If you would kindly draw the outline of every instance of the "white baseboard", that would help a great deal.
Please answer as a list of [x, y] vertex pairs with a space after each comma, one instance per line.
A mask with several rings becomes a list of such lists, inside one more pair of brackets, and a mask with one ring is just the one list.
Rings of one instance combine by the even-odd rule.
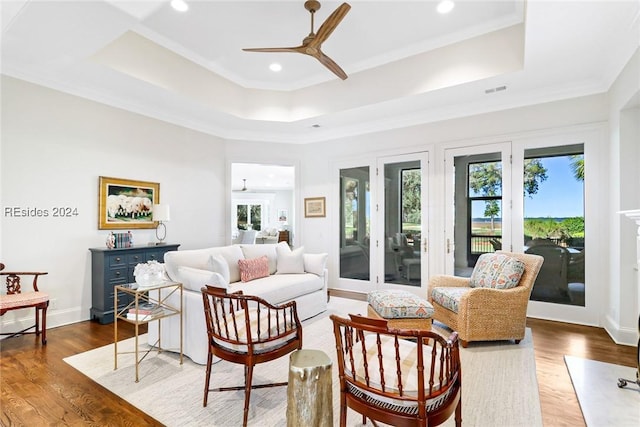
[[633, 346], [637, 346], [638, 342], [638, 331], [633, 328], [621, 327], [616, 321], [615, 323], [609, 315], [605, 316], [604, 328], [611, 337], [616, 344]]
[[[86, 313], [82, 316], [83, 310], [79, 308], [71, 308], [73, 309], [59, 310], [53, 310], [49, 309], [47, 312], [47, 330], [57, 327], [88, 320]], [[7, 319], [0, 324], [0, 328], [3, 333], [8, 333], [21, 330], [34, 324], [35, 320], [35, 313], [34, 309], [23, 309], [25, 310], [15, 311], [15, 317], [12, 319]]]

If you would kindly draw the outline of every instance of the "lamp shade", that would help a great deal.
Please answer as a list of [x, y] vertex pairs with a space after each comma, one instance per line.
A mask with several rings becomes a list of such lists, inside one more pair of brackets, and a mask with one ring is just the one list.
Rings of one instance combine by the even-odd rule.
[[170, 206], [165, 204], [155, 204], [152, 211], [153, 217], [153, 221], [165, 221], [165, 222], [170, 220]]

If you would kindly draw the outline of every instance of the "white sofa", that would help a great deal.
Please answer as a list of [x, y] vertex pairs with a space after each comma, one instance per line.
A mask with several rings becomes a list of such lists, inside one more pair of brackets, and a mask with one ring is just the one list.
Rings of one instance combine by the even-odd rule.
[[[284, 241], [278, 244], [252, 245], [234, 245], [203, 249], [166, 252], [164, 259], [166, 272], [169, 279], [183, 284], [183, 353], [197, 364], [206, 364], [207, 356], [207, 336], [202, 297], [200, 289], [206, 284], [227, 288], [230, 293], [241, 290], [246, 294], [258, 296], [273, 304], [278, 305], [292, 300], [296, 301], [298, 314], [301, 321], [314, 316], [326, 310], [328, 300], [327, 285], [328, 275], [326, 267], [327, 254], [305, 254], [303, 247], [292, 251]], [[241, 281], [238, 261], [259, 258], [263, 256], [267, 256], [269, 276], [245, 282]], [[173, 316], [162, 320], [161, 339], [161, 347], [170, 351], [179, 351], [180, 340], [179, 317]], [[148, 343], [154, 345], [158, 338], [157, 321], [149, 323], [148, 334]], [[171, 304], [178, 305], [179, 297], [176, 293], [167, 300]]]

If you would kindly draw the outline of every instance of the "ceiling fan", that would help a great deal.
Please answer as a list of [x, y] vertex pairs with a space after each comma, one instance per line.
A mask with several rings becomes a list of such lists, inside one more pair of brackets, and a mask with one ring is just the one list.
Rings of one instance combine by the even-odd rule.
[[321, 45], [331, 34], [346, 15], [351, 7], [348, 3], [344, 3], [337, 8], [324, 22], [319, 28], [317, 33], [314, 33], [314, 14], [321, 6], [319, 1], [311, 0], [306, 0], [304, 6], [311, 14], [311, 31], [308, 36], [303, 39], [302, 45], [295, 47], [267, 48], [245, 48], [244, 51], [251, 52], [290, 52], [306, 54], [315, 58], [331, 71], [344, 81], [348, 76], [335, 62], [321, 51]]
[[242, 179], [243, 183], [242, 189], [232, 190], [232, 192], [247, 192], [248, 190], [246, 183], [247, 179]]

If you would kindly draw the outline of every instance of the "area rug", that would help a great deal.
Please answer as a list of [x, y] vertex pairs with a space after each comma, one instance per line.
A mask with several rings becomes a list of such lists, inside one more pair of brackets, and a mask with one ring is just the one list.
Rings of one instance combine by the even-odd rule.
[[564, 357], [587, 427], [602, 427], [610, 426], [621, 427], [631, 426], [635, 427], [640, 425], [640, 390], [633, 382], [624, 388], [618, 388], [617, 383], [618, 378], [623, 378], [635, 380], [635, 369], [633, 368], [565, 355]]
[[[135, 374], [132, 354], [119, 356], [118, 369], [114, 371], [113, 344], [63, 359], [71, 366], [167, 426], [236, 426], [242, 423], [244, 394], [240, 391], [211, 393], [207, 408], [202, 407], [205, 367], [191, 362], [187, 357], [180, 366], [178, 356], [172, 353], [151, 353], [140, 365], [140, 383], [134, 383]], [[511, 343], [470, 343], [469, 347], [460, 351], [463, 373], [463, 425], [468, 426], [542, 426], [542, 422], [531, 333], [528, 329], [525, 339], [518, 345]], [[332, 297], [328, 311], [304, 322], [303, 347], [323, 350], [336, 363], [335, 345], [329, 314], [366, 313], [366, 302]], [[286, 426], [286, 387], [252, 390], [248, 425], [257, 426]], [[287, 380], [289, 357], [284, 357], [279, 360], [259, 365], [254, 369], [254, 384]], [[212, 379], [216, 386], [229, 386], [242, 384], [243, 367], [222, 361], [214, 365]], [[339, 423], [339, 391], [336, 367], [333, 372], [334, 425]], [[348, 410], [348, 426], [361, 426], [361, 417], [353, 411]], [[133, 349], [133, 338], [118, 343], [118, 350]], [[453, 417], [444, 426], [454, 426]]]

